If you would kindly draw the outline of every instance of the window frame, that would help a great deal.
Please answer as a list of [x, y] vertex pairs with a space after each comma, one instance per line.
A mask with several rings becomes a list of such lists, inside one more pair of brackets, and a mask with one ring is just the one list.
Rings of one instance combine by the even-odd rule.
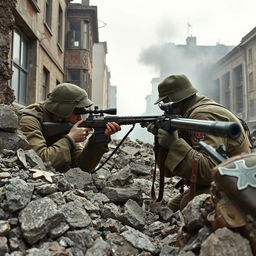
[[45, 9], [44, 18], [44, 22], [51, 30], [52, 20], [52, 0], [45, 0]]
[[57, 41], [58, 43], [62, 48], [63, 44], [63, 16], [64, 18], [63, 14], [63, 10], [59, 2], [58, 17], [58, 32], [57, 37], [58, 35]]
[[[225, 106], [229, 109], [231, 109], [231, 93], [230, 76], [230, 72], [225, 73], [222, 77], [222, 80], [224, 96], [224, 102]], [[227, 84], [226, 82], [227, 80]]]
[[[29, 45], [29, 41], [25, 34], [20, 30], [17, 28], [15, 28], [12, 33], [12, 41], [11, 62], [11, 67], [14, 73], [12, 78], [10, 82], [11, 87], [14, 91], [15, 97], [16, 97], [16, 101], [21, 104], [26, 105], [27, 101], [28, 81], [28, 65]], [[15, 51], [14, 45], [18, 46], [17, 45], [18, 42], [15, 42], [15, 33], [20, 36], [19, 37], [19, 47], [18, 52], [19, 50], [19, 57], [17, 62], [16, 58], [15, 60], [13, 55]], [[17, 75], [17, 83], [14, 88], [14, 79], [16, 73]], [[25, 79], [23, 80], [22, 78], [23, 74]], [[23, 62], [25, 57], [25, 65]], [[18, 73], [15, 72], [16, 69]], [[24, 45], [26, 46], [24, 49]], [[23, 52], [24, 50], [25, 48], [25, 52]]]
[[[68, 31], [69, 36], [67, 38], [68, 42], [67, 43], [68, 48], [73, 49], [89, 49], [89, 30], [90, 28], [89, 23], [87, 20], [71, 19], [69, 22], [68, 27], [69, 25], [69, 33]], [[77, 46], [74, 45], [75, 40], [71, 40], [76, 36], [72, 36], [72, 31], [79, 31], [79, 45]], [[79, 29], [77, 30], [71, 30], [71, 24], [73, 23], [79, 23]], [[74, 41], [73, 43], [71, 42]], [[85, 29], [86, 27], [86, 31]]]
[[44, 100], [46, 99], [49, 92], [50, 84], [50, 73], [49, 69], [47, 69], [44, 65], [43, 67], [42, 83], [42, 88], [41, 99]]

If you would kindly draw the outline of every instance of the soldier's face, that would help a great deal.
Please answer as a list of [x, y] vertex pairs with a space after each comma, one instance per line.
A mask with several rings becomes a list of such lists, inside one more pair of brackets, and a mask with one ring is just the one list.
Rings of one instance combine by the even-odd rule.
[[82, 118], [80, 114], [76, 114], [73, 113], [68, 117], [65, 119], [67, 120], [65, 121], [70, 122], [74, 124], [81, 120]]

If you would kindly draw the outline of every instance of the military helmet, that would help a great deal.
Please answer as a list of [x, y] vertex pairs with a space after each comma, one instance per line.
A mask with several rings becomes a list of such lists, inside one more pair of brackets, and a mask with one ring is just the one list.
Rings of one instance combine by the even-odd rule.
[[56, 86], [51, 93], [48, 94], [48, 98], [45, 102], [45, 108], [50, 112], [65, 118], [69, 116], [73, 112], [75, 108], [83, 108], [91, 106], [93, 103], [88, 97], [88, 96], [85, 90], [81, 88], [76, 85], [69, 83], [63, 83]]
[[193, 86], [189, 80], [185, 75], [171, 75], [163, 80], [158, 86], [159, 97], [155, 104], [157, 104], [167, 97], [173, 102], [179, 102], [197, 93], [198, 92]]

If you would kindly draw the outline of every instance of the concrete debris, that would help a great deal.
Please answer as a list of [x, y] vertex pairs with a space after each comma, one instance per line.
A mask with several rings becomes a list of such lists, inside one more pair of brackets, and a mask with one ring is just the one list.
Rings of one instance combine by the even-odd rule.
[[[174, 178], [165, 179], [164, 201], [160, 203], [152, 202], [150, 198], [150, 191], [152, 183], [152, 173], [154, 166], [153, 146], [139, 141], [134, 142], [127, 139], [105, 166], [94, 174], [84, 173], [78, 168], [74, 168], [65, 173], [59, 173], [54, 170], [49, 163], [44, 163], [32, 149], [28, 149], [20, 145], [18, 147], [10, 146], [10, 142], [5, 142], [4, 138], [9, 138], [17, 136], [17, 125], [12, 112], [5, 106], [1, 106], [0, 111], [0, 117], [8, 119], [7, 114], [11, 116], [6, 126], [4, 121], [0, 121], [0, 157], [0, 255], [9, 256], [84, 256], [121, 256], [149, 256], [158, 255], [162, 256], [173, 255], [181, 256], [228, 255], [252, 255], [249, 241], [233, 230], [225, 228], [218, 229], [214, 232], [205, 221], [204, 204], [209, 195], [204, 194], [194, 198], [183, 211], [172, 212], [166, 205], [169, 197], [178, 193], [174, 186], [178, 179]], [[115, 147], [119, 141], [111, 141], [110, 148]], [[102, 162], [109, 156], [110, 152], [103, 157]], [[157, 190], [159, 185], [157, 177], [155, 185]]]
[[233, 255], [246, 255], [251, 256], [253, 255], [250, 248], [249, 241], [241, 236], [241, 235], [235, 232], [234, 232], [227, 228], [221, 228], [223, 229], [218, 229], [212, 234], [202, 243], [201, 248], [200, 256], [212, 256]]

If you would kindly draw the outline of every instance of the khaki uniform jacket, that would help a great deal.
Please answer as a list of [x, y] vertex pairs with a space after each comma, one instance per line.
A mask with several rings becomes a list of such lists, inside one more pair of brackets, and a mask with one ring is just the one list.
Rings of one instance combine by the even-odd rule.
[[168, 153], [167, 157], [165, 161], [165, 165], [170, 172], [168, 176], [179, 176], [184, 178], [188, 181], [190, 180], [192, 168], [194, 161], [194, 155], [196, 151], [200, 153], [200, 159], [197, 174], [197, 181], [198, 187], [209, 186], [212, 180], [211, 173], [212, 168], [217, 164], [203, 151], [198, 143], [199, 139], [212, 146], [217, 149], [222, 144], [224, 144], [226, 148], [226, 152], [228, 156], [232, 156], [235, 151], [239, 155], [239, 148], [242, 144], [246, 145], [243, 150], [247, 153], [251, 152], [249, 140], [239, 120], [235, 115], [223, 107], [210, 104], [216, 104], [215, 102], [206, 97], [194, 96], [187, 106], [186, 111], [193, 108], [193, 106], [200, 104], [207, 104], [205, 105], [196, 107], [187, 117], [185, 113], [182, 116], [187, 118], [204, 120], [221, 121], [229, 121], [238, 123], [241, 127], [242, 133], [238, 139], [231, 139], [227, 137], [221, 137], [208, 134], [201, 134], [193, 132], [179, 132], [179, 138]]
[[57, 170], [62, 171], [67, 170], [67, 168], [76, 167], [80, 167], [83, 171], [89, 172], [95, 169], [101, 158], [104, 153], [108, 151], [107, 142], [99, 143], [94, 142], [94, 136], [90, 137], [87, 144], [83, 147], [80, 143], [75, 143], [74, 142], [72, 146], [70, 142], [66, 137], [61, 137], [51, 138], [46, 140], [42, 133], [41, 122], [52, 122], [50, 113], [45, 110], [43, 102], [35, 104], [31, 105], [23, 109], [20, 124], [20, 129], [26, 137], [31, 146], [44, 162], [50, 161], [53, 167]]

